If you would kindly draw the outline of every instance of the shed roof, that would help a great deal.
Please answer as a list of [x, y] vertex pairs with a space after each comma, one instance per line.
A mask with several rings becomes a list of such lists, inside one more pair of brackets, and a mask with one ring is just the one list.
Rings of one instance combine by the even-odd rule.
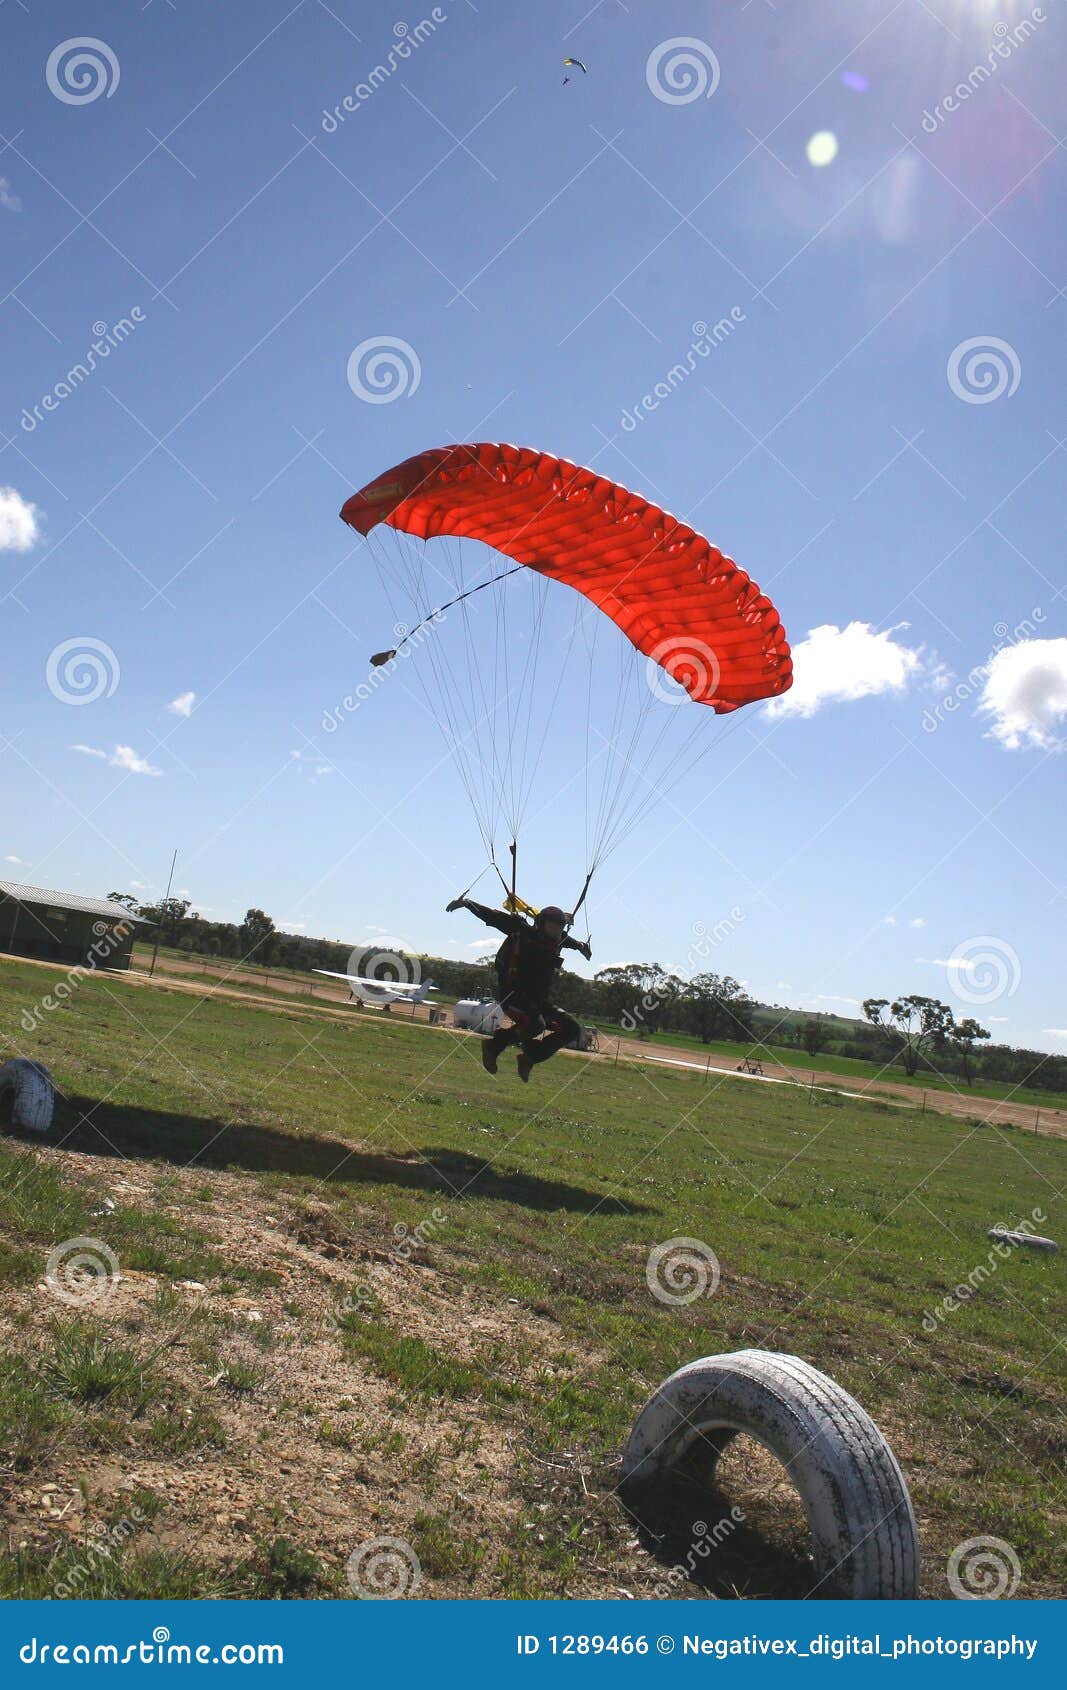
[[136, 923], [142, 923], [144, 918], [130, 912], [113, 900], [91, 897], [80, 894], [53, 890], [4, 880], [0, 880], [0, 897], [7, 897], [20, 903], [74, 911]]

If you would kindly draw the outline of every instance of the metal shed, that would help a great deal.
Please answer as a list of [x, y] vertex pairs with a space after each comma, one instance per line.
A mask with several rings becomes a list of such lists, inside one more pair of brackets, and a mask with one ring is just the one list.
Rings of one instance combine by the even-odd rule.
[[145, 921], [114, 901], [0, 880], [0, 951], [31, 958], [95, 968], [129, 969], [135, 929]]

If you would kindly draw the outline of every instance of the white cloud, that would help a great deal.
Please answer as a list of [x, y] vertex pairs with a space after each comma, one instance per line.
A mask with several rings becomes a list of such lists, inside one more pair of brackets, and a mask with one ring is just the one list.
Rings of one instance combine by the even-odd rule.
[[9, 179], [5, 177], [0, 177], [0, 208], [13, 212], [21, 211], [21, 200], [11, 189]]
[[26, 866], [23, 860], [16, 855], [5, 855], [4, 861], [11, 864], [23, 866]]
[[0, 551], [8, 550], [24, 552], [32, 548], [41, 536], [37, 515], [37, 507], [24, 499], [12, 486], [0, 486]]
[[925, 917], [917, 916], [909, 919], [909, 926], [914, 929], [920, 929], [925, 927], [926, 923]]
[[161, 777], [163, 770], [153, 766], [130, 746], [118, 744], [110, 754], [103, 749], [82, 744], [74, 744], [71, 749], [81, 754], [105, 761], [111, 766], [123, 769], [130, 773]]
[[1045, 1035], [1062, 1039], [1067, 1039], [1067, 1028], [1046, 1028], [1041, 1030]]
[[978, 710], [993, 719], [989, 736], [1011, 750], [1029, 747], [1052, 748], [1063, 744], [1054, 731], [1067, 716], [1067, 637], [1054, 639], [1022, 641], [998, 651], [990, 663]]
[[794, 680], [791, 690], [768, 703], [768, 712], [774, 716], [789, 715], [810, 718], [825, 704], [851, 701], [874, 695], [903, 691], [924, 665], [920, 653], [893, 639], [898, 627], [875, 633], [870, 623], [854, 621], [842, 628], [830, 623], [811, 630], [807, 638], [793, 648]]
[[476, 953], [480, 952], [485, 953], [498, 948], [498, 940], [478, 940], [467, 945], [466, 950]]
[[167, 708], [169, 712], [186, 719], [190, 717], [195, 704], [197, 695], [191, 690], [179, 695], [167, 704]]
[[898, 918], [894, 915], [892, 914], [885, 916], [884, 921], [885, 925], [892, 926], [896, 926]]

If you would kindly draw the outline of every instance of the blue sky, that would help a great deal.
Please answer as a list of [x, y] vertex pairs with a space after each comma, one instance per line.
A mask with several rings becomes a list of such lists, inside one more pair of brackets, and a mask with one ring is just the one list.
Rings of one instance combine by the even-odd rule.
[[[680, 786], [658, 800], [594, 882], [589, 911], [597, 965], [639, 957], [686, 969], [697, 923], [721, 937], [698, 964], [737, 974], [765, 1001], [847, 1010], [865, 996], [927, 991], [980, 1018], [998, 1038], [1067, 1050], [1062, 968], [1064, 644], [1064, 154], [1054, 138], [1065, 69], [1063, 9], [966, 0], [860, 0], [846, 7], [645, 3], [508, 7], [245, 3], [9, 4], [0, 16], [0, 245], [4, 406], [0, 428], [0, 594], [3, 598], [0, 874], [49, 886], [158, 892], [175, 845], [180, 889], [219, 919], [259, 903], [281, 924], [356, 941], [379, 932], [427, 949], [474, 955], [475, 925], [442, 909], [485, 862], [459, 780], [407, 675], [324, 734], [323, 715], [367, 676], [367, 654], [390, 641], [393, 616], [366, 551], [336, 517], [345, 496], [410, 453], [456, 439], [512, 439], [589, 463], [693, 522], [773, 595], [798, 655], [798, 684], [781, 709], [753, 706]], [[583, 739], [575, 704], [557, 724], [522, 884], [534, 901], [571, 898], [581, 882]], [[400, 391], [372, 404], [347, 379], [353, 350], [401, 340]], [[707, 323], [731, 328], [685, 380], [665, 383]], [[64, 381], [102, 334], [109, 350], [83, 380]], [[565, 53], [588, 64], [563, 87]]]

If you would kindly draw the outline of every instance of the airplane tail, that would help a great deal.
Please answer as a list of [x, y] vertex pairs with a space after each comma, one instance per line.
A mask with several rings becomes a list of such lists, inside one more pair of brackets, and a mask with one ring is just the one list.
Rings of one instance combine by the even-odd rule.
[[438, 990], [432, 980], [425, 980], [420, 983], [417, 990], [412, 995], [411, 1001], [415, 1003], [419, 1003], [424, 1002], [429, 992]]

